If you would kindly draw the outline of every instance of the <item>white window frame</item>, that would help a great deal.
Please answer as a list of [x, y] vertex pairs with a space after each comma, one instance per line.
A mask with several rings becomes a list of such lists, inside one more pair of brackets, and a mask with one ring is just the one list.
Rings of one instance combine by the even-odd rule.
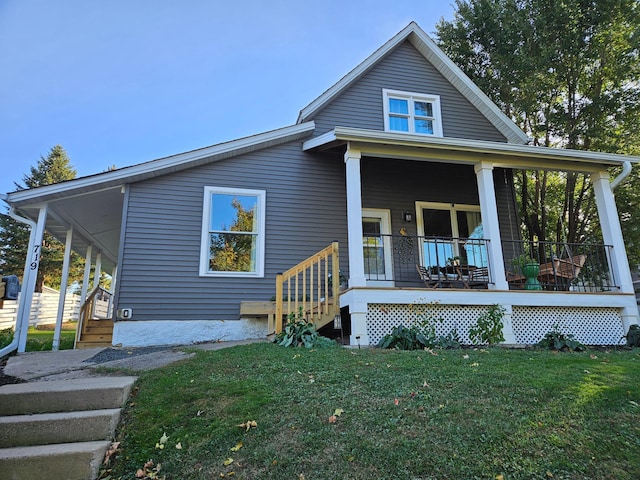
[[[221, 187], [204, 186], [203, 211], [201, 241], [200, 264], [200, 276], [207, 277], [255, 277], [260, 278], [264, 277], [265, 238], [266, 200], [266, 191], [261, 190]], [[209, 242], [211, 210], [211, 200], [213, 194], [217, 194], [247, 196], [253, 196], [257, 197], [257, 234], [255, 258], [255, 271], [251, 272], [233, 272], [209, 271]]]
[[[388, 132], [400, 133], [439, 137], [443, 136], [441, 111], [440, 104], [440, 95], [425, 94], [387, 89], [383, 89], [384, 128]], [[389, 107], [389, 100], [392, 98], [407, 100], [409, 103], [409, 113], [405, 116], [408, 118], [409, 130], [406, 132], [398, 130], [391, 130], [389, 121], [391, 114]], [[423, 117], [433, 121], [433, 134], [415, 132], [415, 113], [414, 102], [416, 101], [430, 102], [433, 107], [433, 117]]]
[[[391, 238], [391, 215], [390, 210], [384, 209], [362, 208], [362, 218], [374, 218], [380, 220], [381, 232], [380, 232], [383, 237], [383, 248], [386, 276], [386, 280], [367, 279], [367, 285], [386, 286], [393, 287], [394, 283], [393, 279], [394, 275], [393, 264]], [[365, 273], [365, 277], [367, 277], [368, 273]]]
[[[426, 202], [418, 201], [415, 203], [416, 213], [417, 231], [419, 237], [425, 237], [423, 211], [423, 209], [442, 210], [449, 211], [452, 230], [452, 238], [460, 238], [457, 216], [457, 211], [476, 212], [481, 213], [480, 205], [442, 203], [434, 202]], [[424, 264], [424, 258], [423, 249], [420, 247], [419, 252], [421, 264]], [[459, 245], [453, 245], [454, 255], [458, 255], [461, 253], [458, 251]]]

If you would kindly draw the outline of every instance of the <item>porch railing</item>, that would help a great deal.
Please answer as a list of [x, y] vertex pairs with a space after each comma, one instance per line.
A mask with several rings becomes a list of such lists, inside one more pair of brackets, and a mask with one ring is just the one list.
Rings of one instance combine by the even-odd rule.
[[112, 293], [99, 286], [98, 285], [87, 297], [80, 309], [78, 323], [76, 330], [76, 343], [81, 337], [81, 335], [86, 333], [88, 321], [94, 319], [107, 319], [111, 318], [112, 310]]
[[[493, 283], [494, 267], [489, 263], [488, 251], [490, 244], [489, 239], [414, 236], [406, 235], [370, 235], [363, 238], [365, 276], [369, 282], [392, 282], [395, 287], [416, 287], [425, 286], [422, 277], [416, 270], [416, 264], [435, 276], [431, 288], [456, 287], [466, 288], [472, 284], [474, 288], [483, 283], [487, 286]], [[527, 255], [540, 264], [539, 280], [542, 291], [575, 291], [597, 293], [611, 290], [618, 287], [618, 281], [610, 270], [611, 246], [593, 243], [576, 244], [548, 242], [502, 241], [502, 248], [506, 276], [511, 290], [524, 289], [526, 281], [518, 265]], [[474, 272], [482, 272], [483, 282], [469, 282], [465, 277]], [[445, 281], [452, 278], [462, 281]], [[446, 279], [441, 283], [440, 278]]]
[[[489, 240], [478, 238], [465, 238], [398, 235], [377, 235], [364, 237], [363, 241], [365, 276], [368, 281], [376, 282], [393, 281], [396, 286], [420, 286], [422, 282], [415, 266], [425, 267], [430, 273], [444, 278], [457, 277], [473, 272], [482, 273], [484, 284], [492, 283], [491, 267], [488, 260], [488, 252]], [[453, 286], [456, 282], [445, 282], [441, 285]]]
[[505, 264], [507, 279], [511, 289], [529, 288], [526, 284], [526, 279], [522, 271], [522, 265], [532, 260], [539, 265], [538, 281], [542, 290], [562, 291], [597, 292], [609, 291], [619, 287], [619, 283], [610, 267], [611, 263], [611, 245], [591, 243], [539, 242], [517, 241], [503, 241], [503, 252], [505, 252]]
[[283, 328], [283, 317], [301, 313], [303, 318], [319, 327], [333, 320], [340, 313], [338, 296], [340, 287], [339, 254], [338, 242], [333, 242], [332, 244], [286, 271], [277, 275], [276, 286], [275, 332], [280, 333]]

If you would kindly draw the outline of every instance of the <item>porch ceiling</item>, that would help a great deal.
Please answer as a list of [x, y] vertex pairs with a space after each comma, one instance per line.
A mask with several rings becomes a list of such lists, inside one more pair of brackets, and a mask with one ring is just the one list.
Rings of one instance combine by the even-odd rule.
[[335, 127], [333, 130], [303, 142], [303, 150], [310, 151], [345, 150], [348, 145], [368, 156], [435, 161], [451, 163], [475, 163], [481, 161], [491, 161], [505, 168], [524, 169], [539, 169], [593, 172], [612, 166], [619, 166], [628, 161], [635, 164], [640, 162], [640, 157], [596, 152], [482, 141], [445, 137], [429, 137], [400, 133], [394, 133], [346, 127]]
[[[102, 266], [105, 271], [109, 272], [117, 263], [119, 247], [124, 195], [120, 186], [107, 189], [81, 193], [68, 197], [63, 197], [49, 201], [45, 229], [49, 233], [62, 242], [65, 242], [67, 229], [73, 227], [72, 249], [82, 256], [86, 255], [88, 245], [93, 245], [93, 254], [102, 253]], [[29, 204], [16, 207], [18, 214], [37, 221], [40, 204]]]

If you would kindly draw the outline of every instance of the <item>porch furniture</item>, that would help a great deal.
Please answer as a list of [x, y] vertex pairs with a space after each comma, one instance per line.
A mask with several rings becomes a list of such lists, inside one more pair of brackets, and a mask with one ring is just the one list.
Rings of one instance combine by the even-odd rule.
[[486, 288], [489, 282], [488, 267], [477, 267], [473, 265], [451, 265], [444, 267], [428, 267], [415, 265], [422, 281], [430, 288], [463, 288], [467, 289], [476, 288]]
[[[551, 261], [540, 265], [540, 269], [538, 277], [542, 285], [548, 288], [566, 290], [573, 279], [576, 279], [586, 261], [586, 255], [578, 255], [561, 259], [555, 258]], [[524, 275], [507, 272], [507, 279], [508, 283], [516, 288], [524, 288], [524, 284], [526, 279]]]
[[446, 277], [444, 277], [440, 271], [440, 267], [430, 267], [428, 268], [424, 266], [416, 264], [416, 268], [421, 279], [427, 287], [435, 289], [443, 286], [446, 281]]
[[566, 289], [571, 282], [578, 276], [586, 260], [586, 255], [578, 255], [564, 259], [555, 258], [552, 262], [548, 262], [540, 266], [540, 271], [539, 278], [543, 284], [554, 284], [560, 289]]

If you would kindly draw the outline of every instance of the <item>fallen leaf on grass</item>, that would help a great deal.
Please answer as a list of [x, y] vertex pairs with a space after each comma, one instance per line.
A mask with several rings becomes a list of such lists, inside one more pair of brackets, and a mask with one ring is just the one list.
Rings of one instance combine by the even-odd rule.
[[501, 474], [500, 474], [496, 476], [495, 479], [496, 480], [504, 480], [504, 476]]
[[590, 356], [591, 359], [597, 359], [598, 357], [596, 355], [592, 354]]
[[257, 422], [255, 421], [247, 421], [243, 423], [238, 425], [239, 427], [243, 428], [247, 431], [248, 431], [252, 428], [257, 428]]
[[334, 415], [338, 417], [341, 416], [342, 413], [344, 413], [344, 410], [340, 408], [337, 408], [336, 410], [335, 408]]
[[398, 406], [399, 404], [399, 399], [395, 398], [394, 401], [394, 405]]
[[167, 442], [169, 437], [164, 432], [158, 443], [156, 443], [155, 448], [158, 449], [164, 449], [165, 445]]
[[104, 465], [108, 464], [110, 457], [117, 452], [118, 448], [119, 448], [120, 442], [113, 442], [105, 454], [105, 457], [103, 463]]
[[230, 457], [223, 462], [224, 467], [225, 466], [228, 466], [232, 464], [234, 461], [234, 459]]
[[479, 363], [477, 362], [472, 363], [470, 366], [473, 367], [478, 367], [479, 365]]
[[331, 424], [335, 424], [337, 420], [337, 417], [334, 415], [333, 415], [329, 417], [328, 422]]
[[470, 358], [468, 354], [464, 354], [463, 357], [463, 359], [468, 359]]
[[181, 442], [178, 442], [175, 446], [176, 449], [181, 450], [182, 448]]
[[230, 451], [234, 452], [238, 451], [242, 448], [243, 444], [243, 442], [238, 442], [238, 444], [234, 447], [231, 448]]

